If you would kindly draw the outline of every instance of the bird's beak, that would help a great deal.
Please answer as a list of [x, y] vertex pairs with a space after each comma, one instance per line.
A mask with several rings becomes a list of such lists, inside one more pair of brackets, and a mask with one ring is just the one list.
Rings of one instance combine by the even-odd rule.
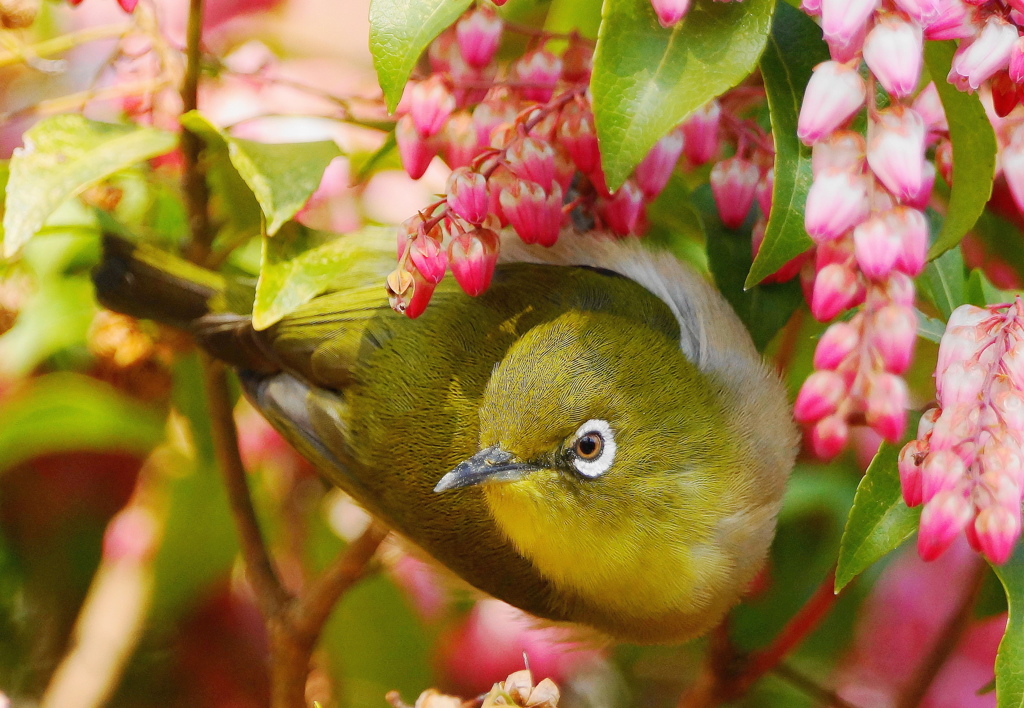
[[531, 473], [540, 470], [537, 466], [525, 463], [513, 462], [514, 456], [497, 446], [492, 446], [482, 450], [468, 459], [462, 462], [440, 479], [433, 492], [438, 493], [487, 482], [506, 482], [520, 479]]

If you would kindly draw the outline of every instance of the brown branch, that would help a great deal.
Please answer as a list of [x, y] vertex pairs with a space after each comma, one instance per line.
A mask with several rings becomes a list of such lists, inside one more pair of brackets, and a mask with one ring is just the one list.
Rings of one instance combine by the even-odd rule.
[[[200, 162], [202, 147], [201, 139], [187, 129], [182, 129], [180, 144], [184, 165], [182, 188], [191, 237], [187, 255], [194, 262], [203, 263], [208, 257], [213, 238], [208, 208], [209, 196], [205, 172]], [[186, 68], [181, 89], [182, 106], [185, 113], [197, 108], [198, 83], [201, 70], [201, 44], [203, 0], [190, 0], [187, 31], [186, 58]]]
[[980, 559], [975, 559], [971, 575], [965, 588], [960, 602], [946, 622], [934, 643], [931, 650], [918, 668], [906, 689], [902, 691], [897, 704], [897, 708], [913, 708], [920, 705], [940, 670], [955, 649], [973, 616], [973, 609], [982, 588], [988, 565]]
[[381, 543], [388, 534], [388, 530], [372, 521], [366, 531], [342, 551], [316, 580], [288, 605], [285, 611], [268, 623], [273, 651], [271, 707], [276, 708], [293, 708], [306, 705], [306, 685], [311, 657], [323, 627], [341, 596], [355, 583], [367, 574], [372, 559]]
[[237, 435], [224, 365], [203, 352], [201, 356], [204, 380], [216, 457], [228, 494], [229, 502], [239, 536], [241, 551], [257, 602], [266, 618], [278, 616], [290, 600], [273, 566], [261, 533], [247, 483], [246, 474], [239, 452]]
[[822, 686], [813, 679], [784, 663], [775, 667], [772, 672], [774, 674], [823, 704], [835, 708], [858, 708], [857, 706], [847, 701], [832, 690]]
[[712, 636], [708, 656], [701, 674], [693, 686], [683, 695], [677, 708], [705, 708], [741, 698], [767, 672], [775, 670], [786, 656], [814, 631], [833, 606], [837, 598], [834, 589], [835, 568], [833, 567], [812, 595], [776, 636], [769, 646], [748, 656], [744, 656], [730, 641], [724, 622]]

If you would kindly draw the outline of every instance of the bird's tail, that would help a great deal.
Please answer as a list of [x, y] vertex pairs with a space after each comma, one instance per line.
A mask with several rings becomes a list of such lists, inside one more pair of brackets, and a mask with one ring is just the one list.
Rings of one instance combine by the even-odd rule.
[[191, 332], [202, 346], [218, 358], [243, 369], [261, 372], [277, 371], [280, 367], [253, 331], [250, 314], [254, 292], [252, 284], [230, 280], [217, 273], [188, 262], [155, 248], [130, 242], [118, 236], [104, 234], [102, 260], [91, 274], [98, 301], [109, 309], [142, 319], [149, 319]]

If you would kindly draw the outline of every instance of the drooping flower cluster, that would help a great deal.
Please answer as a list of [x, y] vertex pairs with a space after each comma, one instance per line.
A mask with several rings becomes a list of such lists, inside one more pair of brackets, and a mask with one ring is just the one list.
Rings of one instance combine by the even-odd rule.
[[413, 318], [422, 313], [447, 269], [469, 295], [479, 295], [488, 287], [498, 256], [498, 229], [510, 226], [524, 242], [552, 246], [568, 223], [606, 230], [620, 236], [641, 233], [645, 226], [645, 203], [662, 192], [687, 144], [686, 132], [693, 134], [691, 153], [699, 152], [705, 161], [717, 152], [718, 117], [711, 108], [661, 139], [623, 185], [613, 192], [608, 189], [600, 161], [595, 126], [588, 91], [593, 46], [578, 37], [570, 36], [567, 50], [560, 56], [537, 46], [506, 67], [499, 67], [494, 59], [504, 27], [500, 18], [486, 5], [471, 9], [455, 26], [438, 37], [428, 51], [433, 74], [409, 86], [399, 110], [396, 139], [403, 164], [410, 177], [420, 178], [436, 155], [452, 169], [443, 198], [405, 222], [399, 230], [398, 267], [386, 280], [393, 308]]
[[[810, 443], [817, 456], [830, 459], [845, 447], [850, 425], [867, 424], [888, 441], [897, 443], [905, 429], [908, 392], [901, 375], [910, 365], [916, 333], [913, 278], [923, 270], [929, 231], [923, 211], [930, 198], [936, 172], [925, 151], [949, 130], [934, 88], [931, 83], [913, 99], [921, 74], [924, 37], [937, 36], [939, 18], [910, 7], [911, 1], [882, 7], [878, 1], [806, 0], [803, 9], [818, 15], [833, 59], [816, 67], [807, 87], [798, 123], [798, 137], [812, 148], [813, 181], [805, 208], [805, 229], [815, 243], [815, 271], [810, 300], [812, 315], [827, 322], [852, 306], [861, 308], [850, 320], [832, 324], [817, 344], [814, 372], [803, 385], [793, 411], [797, 420], [810, 426]], [[868, 115], [866, 137], [847, 128], [866, 105]], [[875, 102], [875, 81], [889, 94], [889, 104], [881, 109]], [[861, 74], [861, 61], [866, 64], [868, 81]]]
[[936, 374], [938, 407], [929, 410], [921, 419], [917, 438], [908, 443], [900, 452], [899, 469], [904, 499], [909, 506], [923, 504], [918, 541], [919, 554], [927, 561], [938, 557], [961, 531], [965, 531], [971, 546], [996, 564], [1007, 561], [1021, 533], [1021, 510], [1024, 479], [1024, 303], [1019, 296], [1013, 304], [984, 308], [964, 304], [952, 313], [940, 344]]

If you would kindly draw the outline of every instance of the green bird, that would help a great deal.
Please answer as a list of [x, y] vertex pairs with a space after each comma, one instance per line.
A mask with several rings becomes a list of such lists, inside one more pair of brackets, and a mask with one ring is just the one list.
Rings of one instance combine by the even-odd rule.
[[236, 367], [246, 396], [321, 473], [396, 532], [475, 587], [543, 619], [582, 624], [619, 641], [650, 643], [685, 641], [710, 629], [739, 600], [765, 561], [797, 441], [783, 387], [761, 360], [742, 324], [719, 293], [686, 265], [635, 242], [566, 235], [550, 250], [506, 238], [491, 287], [477, 298], [466, 296], [449, 278], [441, 282], [424, 314], [414, 321], [390, 310], [382, 283], [394, 264], [394, 243], [377, 236], [351, 235], [339, 240], [354, 266], [338, 276], [335, 290], [316, 297], [261, 332], [252, 327], [250, 290], [162, 253], [109, 237], [94, 279], [100, 301], [112, 309], [189, 329], [203, 347]]

